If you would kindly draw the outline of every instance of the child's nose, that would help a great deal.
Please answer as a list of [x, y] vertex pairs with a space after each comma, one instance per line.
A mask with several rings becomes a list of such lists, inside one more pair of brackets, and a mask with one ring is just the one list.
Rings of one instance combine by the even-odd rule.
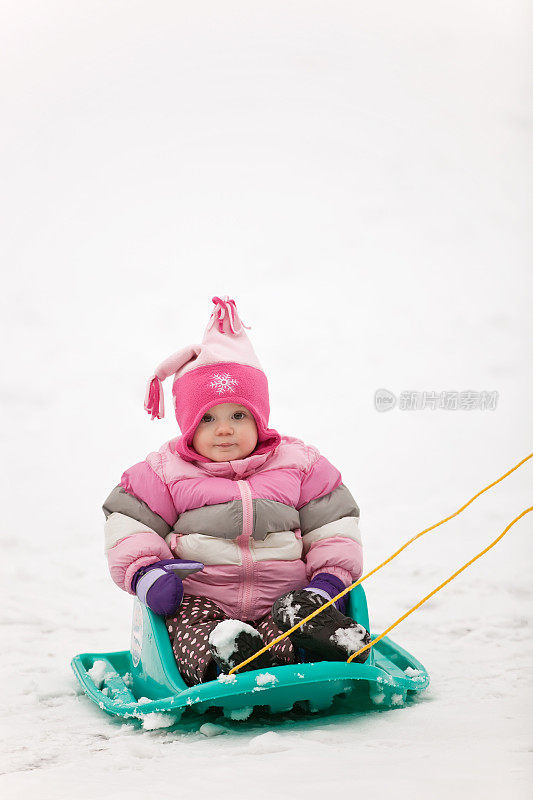
[[216, 432], [222, 434], [231, 433], [233, 430], [232, 425], [228, 422], [221, 422], [217, 427]]

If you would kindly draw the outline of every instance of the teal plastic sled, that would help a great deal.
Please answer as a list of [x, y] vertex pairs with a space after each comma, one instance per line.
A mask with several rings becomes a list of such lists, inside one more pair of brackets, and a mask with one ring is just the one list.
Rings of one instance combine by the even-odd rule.
[[[130, 650], [108, 653], [87, 653], [74, 656], [71, 665], [87, 696], [108, 714], [126, 718], [143, 719], [154, 712], [172, 714], [171, 725], [177, 723], [185, 712], [202, 713], [216, 711], [233, 720], [249, 718], [255, 707], [270, 713], [288, 712], [294, 708], [314, 712], [328, 708], [335, 698], [353, 694], [356, 708], [403, 706], [408, 694], [423, 691], [429, 685], [429, 675], [421, 663], [386, 636], [372, 648], [365, 664], [327, 661], [282, 666], [227, 676], [191, 687], [187, 686], [178, 671], [164, 620], [135, 599]], [[364, 589], [359, 585], [349, 594], [349, 615], [370, 630]]]

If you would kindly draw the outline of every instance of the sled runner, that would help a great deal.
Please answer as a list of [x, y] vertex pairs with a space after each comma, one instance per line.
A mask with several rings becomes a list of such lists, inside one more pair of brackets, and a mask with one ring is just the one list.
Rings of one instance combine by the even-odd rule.
[[[108, 653], [87, 653], [74, 656], [71, 665], [87, 696], [107, 713], [125, 718], [140, 718], [154, 712], [169, 712], [177, 720], [188, 710], [201, 714], [215, 709], [231, 719], [246, 719], [256, 706], [270, 713], [289, 712], [294, 706], [313, 712], [328, 708], [336, 697], [343, 697], [353, 693], [356, 707], [402, 707], [408, 694], [423, 691], [429, 685], [429, 676], [422, 664], [406, 651], [387, 637], [382, 638], [371, 650], [365, 664], [327, 661], [287, 665], [220, 676], [215, 680], [189, 687], [184, 682], [177, 667], [164, 620], [135, 599], [130, 650]], [[359, 585], [350, 593], [347, 614], [369, 630], [368, 610], [363, 587]]]

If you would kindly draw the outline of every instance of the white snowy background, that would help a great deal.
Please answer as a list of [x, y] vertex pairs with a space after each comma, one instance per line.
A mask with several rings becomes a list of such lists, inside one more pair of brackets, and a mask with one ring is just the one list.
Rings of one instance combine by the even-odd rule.
[[[161, 359], [201, 337], [216, 293], [233, 296], [270, 381], [272, 427], [316, 445], [339, 469], [360, 506], [367, 570], [413, 535], [449, 514], [531, 452], [533, 436], [531, 216], [531, 10], [525, 2], [346, 2], [335, 0], [180, 2], [4, 0], [0, 5], [2, 348], [1, 641], [2, 741], [0, 792], [3, 798], [266, 797], [527, 798], [533, 779], [532, 611], [533, 514], [522, 519], [499, 544], [393, 632], [392, 637], [417, 656], [431, 673], [429, 691], [403, 709], [362, 714], [335, 708], [300, 721], [278, 718], [263, 722], [221, 722], [226, 732], [213, 738], [200, 731], [203, 717], [172, 730], [146, 731], [106, 716], [80, 692], [68, 663], [75, 653], [128, 648], [132, 599], [112, 584], [104, 558], [102, 503], [125, 469], [180, 432], [172, 416], [152, 423], [142, 408], [146, 380]], [[529, 462], [458, 517], [418, 542], [365, 584], [374, 631], [382, 630], [499, 534], [531, 501], [533, 462]], [[498, 391], [496, 410], [375, 411], [373, 397], [378, 387], [394, 391]]]

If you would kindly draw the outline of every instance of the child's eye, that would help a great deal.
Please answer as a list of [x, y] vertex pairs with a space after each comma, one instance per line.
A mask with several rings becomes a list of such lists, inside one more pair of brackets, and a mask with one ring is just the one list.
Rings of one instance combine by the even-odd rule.
[[[245, 412], [235, 412], [233, 416], [235, 418], [239, 420], [243, 419], [247, 416]], [[213, 420], [213, 419], [212, 415], [208, 414], [206, 414], [202, 417], [201, 422], [207, 423]]]

